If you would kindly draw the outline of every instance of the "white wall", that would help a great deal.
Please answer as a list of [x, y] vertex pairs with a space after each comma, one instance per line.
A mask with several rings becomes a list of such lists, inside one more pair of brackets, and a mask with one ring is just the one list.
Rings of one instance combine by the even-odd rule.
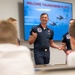
[[[6, 18], [12, 17], [16, 18], [18, 22], [17, 21], [18, 27], [17, 25], [18, 33], [18, 37], [19, 35], [20, 39], [23, 39], [23, 0], [0, 0], [0, 19], [8, 19]], [[74, 12], [75, 11], [74, 6], [75, 8], [74, 2], [75, 4], [75, 0], [51, 0], [54, 1], [59, 1], [64, 2], [68, 2], [73, 4], [73, 14]], [[73, 18], [75, 18], [75, 14], [74, 13], [73, 15]]]
[[[16, 18], [18, 22], [17, 23], [18, 27], [17, 25], [18, 32], [18, 36], [20, 37], [20, 34], [24, 33], [23, 32], [23, 0], [0, 0], [0, 19], [6, 19], [10, 17], [12, 17]], [[22, 36], [21, 38], [23, 38], [23, 36], [22, 34], [21, 36]]]
[[[0, 21], [2, 19], [6, 19], [10, 17], [13, 17], [17, 19], [17, 23], [18, 35], [21, 40], [21, 44], [25, 45], [32, 48], [34, 46], [32, 45], [30, 46], [27, 41], [24, 41], [23, 38], [23, 0], [0, 0]], [[64, 64], [65, 62], [66, 57], [64, 52], [62, 51], [60, 51], [56, 49], [51, 48], [51, 63], [54, 64]], [[52, 0], [55, 1], [68, 2], [73, 4], [73, 18], [75, 18], [75, 13], [74, 15], [75, 11], [75, 7], [74, 2], [75, 4], [75, 0]], [[62, 43], [59, 41], [54, 42], [59, 45]]]

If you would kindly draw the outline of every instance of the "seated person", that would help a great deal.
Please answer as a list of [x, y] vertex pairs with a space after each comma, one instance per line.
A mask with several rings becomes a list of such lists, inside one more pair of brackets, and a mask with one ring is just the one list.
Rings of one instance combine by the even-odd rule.
[[70, 66], [75, 66], [75, 21], [74, 19], [70, 25], [69, 31], [70, 37], [70, 41], [71, 47], [73, 51], [73, 53], [72, 51], [69, 55], [68, 53], [67, 62], [67, 64]]
[[[17, 30], [17, 20], [15, 18], [11, 17], [10, 17], [6, 20], [8, 21], [12, 23], [13, 23]], [[20, 45], [20, 39], [18, 37], [18, 45]]]
[[22, 45], [18, 46], [17, 43], [18, 43], [17, 40], [17, 31], [15, 27], [11, 22], [5, 21], [0, 21], [0, 75], [31, 75], [32, 74], [33, 75], [34, 73], [34, 66], [32, 61], [31, 58], [30, 50], [25, 46], [20, 46]]

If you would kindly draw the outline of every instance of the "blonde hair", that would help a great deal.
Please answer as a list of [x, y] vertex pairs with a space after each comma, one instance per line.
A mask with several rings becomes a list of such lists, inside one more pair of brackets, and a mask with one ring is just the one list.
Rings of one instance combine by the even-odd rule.
[[6, 20], [8, 21], [17, 21], [15, 18], [11, 17]]
[[73, 18], [72, 23], [70, 23], [69, 32], [70, 36], [75, 38], [75, 18], [74, 20]]
[[18, 20], [14, 19], [16, 18], [10, 17], [6, 20], [8, 21], [12, 23], [13, 23], [13, 24], [16, 28], [17, 29], [16, 21]]
[[17, 44], [17, 31], [14, 25], [10, 22], [3, 20], [1, 21], [0, 22], [0, 43], [10, 43]]

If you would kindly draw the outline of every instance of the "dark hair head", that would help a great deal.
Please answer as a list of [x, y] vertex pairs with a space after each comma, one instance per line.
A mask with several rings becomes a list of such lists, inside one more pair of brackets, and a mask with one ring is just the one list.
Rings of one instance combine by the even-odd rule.
[[42, 15], [47, 15], [48, 17], [48, 14], [47, 13], [43, 13], [39, 16], [42, 17]]
[[70, 21], [73, 20], [75, 20], [75, 19], [70, 19]]

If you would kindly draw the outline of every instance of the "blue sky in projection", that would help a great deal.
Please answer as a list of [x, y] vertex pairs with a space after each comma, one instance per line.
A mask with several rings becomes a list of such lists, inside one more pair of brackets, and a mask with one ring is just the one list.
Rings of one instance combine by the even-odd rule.
[[72, 4], [71, 3], [57, 2], [48, 1], [34, 0], [24, 0], [24, 40], [28, 40], [30, 33], [30, 29], [34, 26], [39, 24], [40, 22], [40, 14], [44, 12], [46, 12], [49, 16], [49, 20], [47, 24], [47, 26], [53, 30], [54, 32], [54, 38], [52, 39], [57, 40], [61, 40], [64, 33], [66, 33], [68, 30], [69, 22], [72, 17]]

